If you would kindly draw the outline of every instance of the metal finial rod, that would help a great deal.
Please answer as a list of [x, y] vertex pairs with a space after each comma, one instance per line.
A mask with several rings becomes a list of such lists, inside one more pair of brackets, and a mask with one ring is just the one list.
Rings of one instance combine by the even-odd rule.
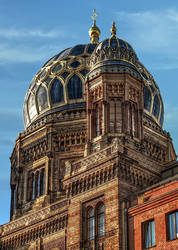
[[112, 27], [110, 31], [111, 31], [111, 35], [115, 36], [117, 31], [117, 29], [115, 25], [115, 24], [114, 20], [112, 23]]

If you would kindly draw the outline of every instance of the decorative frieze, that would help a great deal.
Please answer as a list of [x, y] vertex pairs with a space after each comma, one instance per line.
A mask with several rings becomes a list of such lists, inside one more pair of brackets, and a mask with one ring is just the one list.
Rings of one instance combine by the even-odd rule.
[[45, 155], [47, 148], [47, 138], [45, 137], [41, 139], [32, 143], [27, 147], [22, 149], [22, 155], [23, 161], [22, 159], [23, 164], [26, 164], [32, 161], [34, 161], [44, 156], [45, 156]]
[[51, 213], [52, 213], [59, 209], [68, 205], [69, 203], [69, 201], [68, 200], [64, 200], [59, 202], [53, 204], [53, 205], [46, 207], [30, 214], [22, 217], [19, 219], [17, 219], [1, 226], [1, 235], [5, 235], [8, 234], [13, 231], [19, 229], [19, 230], [23, 228], [28, 225], [32, 225], [34, 223], [38, 221], [38, 222], [40, 221]]
[[67, 222], [68, 218], [67, 215], [61, 215], [63, 216], [58, 215], [60, 216], [55, 216], [54, 218], [50, 218], [47, 222], [43, 223], [41, 223], [36, 227], [32, 227], [28, 229], [24, 230], [23, 228], [20, 232], [12, 234], [11, 237], [7, 237], [7, 240], [5, 237], [1, 239], [0, 245], [1, 249], [16, 249], [23, 246], [35, 241], [41, 238], [52, 234], [65, 229], [63, 228], [67, 227]]
[[[91, 174], [87, 175], [84, 176], [86, 177], [78, 178], [78, 180], [72, 181], [64, 187], [66, 191], [67, 197], [72, 197], [76, 195], [87, 191], [93, 188], [95, 188], [105, 183], [114, 179], [117, 175], [118, 167], [114, 164], [110, 166], [104, 168], [98, 169]], [[65, 181], [64, 184], [65, 186]]]

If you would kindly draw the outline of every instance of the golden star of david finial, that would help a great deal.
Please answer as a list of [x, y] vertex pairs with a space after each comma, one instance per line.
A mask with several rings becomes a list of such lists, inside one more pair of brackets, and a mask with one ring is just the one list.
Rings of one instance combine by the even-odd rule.
[[99, 28], [96, 26], [96, 19], [98, 15], [95, 9], [94, 8], [92, 17], [93, 23], [93, 24], [89, 31], [89, 32], [91, 43], [98, 43], [100, 32]]
[[93, 12], [92, 19], [95, 24], [96, 21], [97, 16], [98, 18], [98, 14], [94, 8]]

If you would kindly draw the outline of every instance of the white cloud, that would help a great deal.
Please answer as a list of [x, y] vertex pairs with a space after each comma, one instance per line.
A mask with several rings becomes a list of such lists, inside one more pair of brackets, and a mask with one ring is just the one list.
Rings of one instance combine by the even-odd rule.
[[41, 61], [45, 62], [45, 60], [49, 59], [49, 57], [54, 55], [60, 52], [61, 51], [60, 47], [46, 45], [37, 47], [25, 46], [18, 45], [16, 46], [15, 47], [7, 44], [0, 44], [0, 64], [3, 64], [9, 62], [34, 62]]
[[47, 38], [55, 38], [60, 36], [64, 36], [65, 35], [63, 31], [59, 29], [55, 29], [48, 31], [46, 31], [38, 29], [31, 30], [27, 29], [20, 29], [12, 27], [8, 28], [0, 28], [0, 37], [3, 38], [10, 39], [19, 38], [30, 37]]
[[[178, 68], [178, 48], [177, 50], [178, 42], [178, 11], [175, 9], [167, 9], [167, 10], [135, 12], [130, 13], [126, 12], [117, 12], [118, 22], [122, 23], [123, 27], [126, 27], [126, 34], [124, 34], [127, 40], [131, 42], [131, 44], [135, 47], [137, 51], [144, 52], [148, 52], [150, 54], [156, 54], [156, 57], [159, 56], [159, 60], [156, 63], [155, 67], [159, 68], [159, 66], [162, 68]], [[153, 62], [156, 60], [153, 58]]]

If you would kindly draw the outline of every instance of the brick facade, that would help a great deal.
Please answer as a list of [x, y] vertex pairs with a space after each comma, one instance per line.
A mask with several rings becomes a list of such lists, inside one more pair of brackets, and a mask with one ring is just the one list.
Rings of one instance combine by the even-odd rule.
[[178, 239], [172, 240], [168, 240], [168, 230], [167, 215], [172, 212], [176, 211], [178, 207], [178, 180], [173, 180], [165, 184], [161, 184], [157, 187], [153, 187], [153, 188], [143, 193], [138, 205], [134, 207], [129, 209], [129, 218], [130, 224], [129, 230], [130, 228], [130, 234], [135, 234], [134, 241], [134, 248], [133, 246], [133, 242], [130, 242], [130, 249], [134, 249], [139, 250], [143, 249], [142, 246], [143, 233], [142, 230], [142, 224], [147, 221], [154, 219], [155, 223], [155, 238], [156, 244], [152, 249], [160, 249], [158, 250], [167, 249], [178, 249]]
[[152, 76], [140, 62], [131, 46], [126, 41], [116, 38], [115, 29], [113, 25], [114, 32], [111, 37], [98, 44], [78, 45], [59, 54], [44, 65], [30, 86], [25, 99], [24, 114], [26, 130], [18, 135], [11, 157], [11, 199], [10, 222], [0, 226], [0, 249], [5, 250], [15, 249], [24, 250], [117, 250], [136, 250], [143, 249], [143, 231], [144, 225], [152, 234], [155, 226], [155, 237], [150, 243], [148, 238], [146, 244], [155, 245], [154, 249], [165, 249], [169, 250], [178, 248], [178, 239], [168, 241], [167, 222], [167, 216], [178, 208], [178, 184], [177, 180], [178, 168], [175, 152], [170, 135], [162, 129], [163, 115], [163, 104], [159, 90]]

